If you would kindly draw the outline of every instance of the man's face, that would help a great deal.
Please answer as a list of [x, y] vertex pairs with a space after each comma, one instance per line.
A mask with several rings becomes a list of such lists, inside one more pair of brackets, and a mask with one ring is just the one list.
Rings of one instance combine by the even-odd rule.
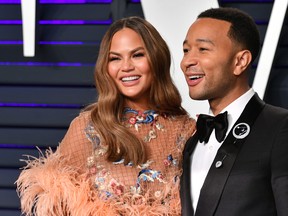
[[183, 44], [183, 58], [181, 62], [181, 68], [185, 76], [189, 89], [190, 98], [197, 100], [204, 100], [208, 99], [210, 102], [214, 100], [221, 100], [226, 97], [226, 96], [234, 86], [236, 78], [233, 73], [235, 68], [236, 60], [236, 50], [235, 45], [228, 36], [228, 32], [231, 24], [225, 21], [209, 18], [199, 18], [190, 26]]

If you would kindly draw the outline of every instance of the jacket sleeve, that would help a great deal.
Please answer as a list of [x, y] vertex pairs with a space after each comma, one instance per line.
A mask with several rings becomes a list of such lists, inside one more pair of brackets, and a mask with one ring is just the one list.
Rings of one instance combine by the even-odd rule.
[[[288, 215], [288, 116], [286, 115], [279, 124], [281, 129], [279, 131], [276, 135], [274, 145], [272, 150], [271, 165], [271, 171], [272, 175], [271, 179], [272, 187], [274, 195], [277, 211], [277, 216], [284, 216]], [[272, 131], [272, 125], [271, 128]]]

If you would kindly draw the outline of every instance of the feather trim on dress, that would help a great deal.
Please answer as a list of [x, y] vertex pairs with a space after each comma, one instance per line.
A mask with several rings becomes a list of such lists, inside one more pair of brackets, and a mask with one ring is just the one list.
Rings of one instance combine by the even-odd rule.
[[51, 149], [45, 152], [45, 154], [38, 158], [27, 156], [26, 164], [17, 181], [17, 191], [21, 201], [21, 205], [22, 213], [28, 216], [88, 216], [97, 215], [110, 216], [120, 215], [135, 216], [137, 215], [146, 216], [180, 215], [181, 210], [180, 206], [179, 189], [179, 181], [173, 184], [169, 184], [165, 185], [164, 189], [159, 195], [159, 199], [155, 198], [155, 195], [152, 196], [148, 191], [142, 195], [129, 193], [125, 193], [119, 196], [108, 197], [98, 192], [92, 185], [88, 177], [81, 173], [75, 167], [69, 166], [66, 159], [61, 156], [57, 150], [54, 154]]

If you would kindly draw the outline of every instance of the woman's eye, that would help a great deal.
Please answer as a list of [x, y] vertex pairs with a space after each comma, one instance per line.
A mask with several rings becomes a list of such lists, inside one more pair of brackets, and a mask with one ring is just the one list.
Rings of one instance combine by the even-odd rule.
[[109, 61], [112, 61], [119, 60], [119, 57], [109, 57]]
[[132, 56], [137, 57], [143, 57], [144, 55], [144, 53], [136, 53]]

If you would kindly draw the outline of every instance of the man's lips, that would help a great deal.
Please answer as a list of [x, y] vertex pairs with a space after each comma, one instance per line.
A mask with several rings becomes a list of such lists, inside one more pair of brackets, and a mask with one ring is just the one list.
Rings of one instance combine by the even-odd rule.
[[188, 80], [187, 78], [187, 83], [190, 87], [195, 86], [202, 81], [202, 80], [204, 76], [205, 75], [196, 74], [198, 75], [193, 75], [187, 76]]
[[190, 75], [192, 76], [188, 76], [189, 80], [196, 80], [204, 77], [204, 75]]

